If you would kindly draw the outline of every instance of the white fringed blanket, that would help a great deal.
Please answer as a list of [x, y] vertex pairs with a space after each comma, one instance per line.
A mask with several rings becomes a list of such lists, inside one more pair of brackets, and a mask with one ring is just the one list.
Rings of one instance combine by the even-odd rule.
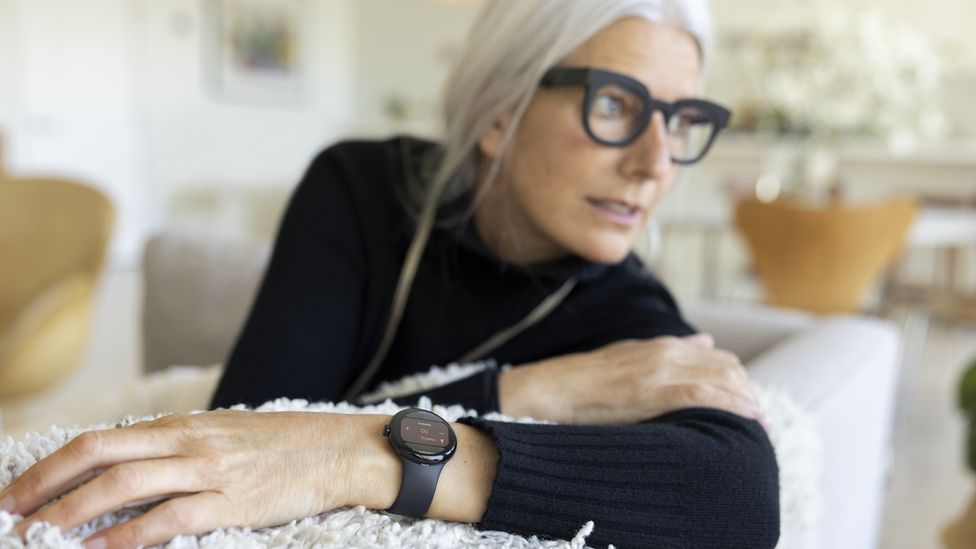
[[[165, 545], [169, 549], [249, 547], [446, 548], [470, 547], [516, 549], [534, 547], [557, 548], [583, 548], [593, 523], [583, 523], [574, 539], [556, 541], [522, 537], [502, 532], [480, 531], [468, 524], [404, 518], [360, 507], [344, 508], [276, 527], [257, 530], [239, 529], [218, 530], [202, 536], [178, 536]], [[772, 427], [771, 439], [776, 450], [780, 468], [782, 534], [778, 547], [785, 549], [814, 548], [820, 505], [818, 483], [822, 458], [819, 439], [811, 419], [779, 390], [758, 387], [757, 391]], [[148, 506], [123, 509], [110, 513], [68, 532], [43, 524], [35, 524], [29, 530], [26, 545], [12, 530], [21, 517], [0, 512], [0, 549], [29, 548], [79, 548], [82, 540], [96, 531], [146, 512]], [[5, 487], [35, 462], [50, 454], [83, 431], [115, 427], [114, 423], [86, 426], [53, 427], [45, 433], [30, 433], [20, 442], [8, 437], [0, 446], [0, 487]], [[260, 406], [257, 411], [303, 411], [394, 414], [402, 408], [388, 401], [378, 405], [357, 407], [342, 403], [311, 403], [301, 400], [278, 399]], [[408, 393], [424, 387], [435, 386], [469, 374], [481, 365], [450, 365], [382, 387], [384, 396]], [[418, 404], [452, 421], [475, 413], [458, 406], [431, 406], [429, 400], [422, 398]], [[509, 421], [514, 419], [498, 414], [488, 414], [485, 418]], [[186, 373], [181, 370], [178, 385], [186, 386]], [[214, 376], [200, 376], [209, 380]]]

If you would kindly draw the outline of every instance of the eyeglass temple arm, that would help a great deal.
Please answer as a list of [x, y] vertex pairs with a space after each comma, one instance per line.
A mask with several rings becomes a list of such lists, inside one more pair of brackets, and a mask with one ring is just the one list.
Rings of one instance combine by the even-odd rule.
[[541, 85], [548, 86], [575, 85], [585, 82], [590, 69], [582, 68], [554, 68], [548, 70], [543, 76], [540, 82]]

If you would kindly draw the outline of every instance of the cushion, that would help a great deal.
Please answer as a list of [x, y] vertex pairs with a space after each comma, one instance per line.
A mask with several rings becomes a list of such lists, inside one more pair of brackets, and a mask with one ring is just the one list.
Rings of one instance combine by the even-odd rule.
[[[593, 522], [585, 522], [572, 540], [543, 540], [500, 532], [480, 531], [469, 524], [402, 517], [359, 507], [339, 509], [279, 526], [252, 531], [248, 529], [220, 529], [201, 536], [179, 536], [165, 546], [175, 549], [187, 547], [265, 547], [334, 545], [338, 547], [447, 547], [520, 548], [524, 547], [581, 548], [593, 527]], [[785, 394], [776, 390], [756, 387], [772, 428], [770, 436], [780, 464], [781, 505], [781, 537], [779, 547], [814, 548], [820, 504], [818, 488], [821, 452], [819, 439], [811, 419]], [[0, 487], [6, 486], [33, 464], [86, 430], [113, 428], [114, 422], [85, 426], [54, 426], [44, 433], [30, 433], [20, 442], [8, 437], [0, 446]], [[76, 547], [79, 542], [96, 531], [141, 514], [151, 507], [147, 505], [109, 513], [71, 531], [63, 532], [46, 524], [33, 524], [27, 535], [31, 547]], [[186, 367], [147, 376], [145, 394], [187, 394], [208, 395], [216, 382], [213, 368], [201, 369], [195, 378]], [[403, 408], [388, 400], [378, 405], [354, 406], [347, 403], [318, 403], [280, 398], [256, 408], [258, 412], [293, 411], [394, 414]], [[478, 365], [451, 365], [444, 368], [434, 367], [427, 374], [405, 378], [402, 383], [384, 384], [380, 397], [388, 398], [421, 387], [438, 385], [465, 372], [473, 371]], [[13, 527], [22, 518], [0, 511], [0, 547], [20, 547]], [[418, 407], [429, 409], [451, 421], [477, 413], [458, 406], [434, 405], [425, 397], [418, 400]], [[529, 418], [516, 419], [495, 413], [484, 416], [492, 420], [534, 422]], [[150, 419], [161, 414], [129, 419]]]

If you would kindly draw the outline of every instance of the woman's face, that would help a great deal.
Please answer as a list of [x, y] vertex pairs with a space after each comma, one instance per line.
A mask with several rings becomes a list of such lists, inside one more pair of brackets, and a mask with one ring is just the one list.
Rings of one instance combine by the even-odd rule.
[[[505, 259], [520, 264], [546, 262], [572, 253], [594, 262], [613, 264], [624, 259], [676, 175], [676, 166], [671, 162], [662, 114], [655, 112], [649, 125], [636, 141], [624, 147], [612, 147], [592, 142], [581, 123], [584, 86], [538, 88], [503, 159], [497, 180], [491, 185], [475, 215], [476, 226], [488, 246]], [[682, 30], [635, 17], [619, 20], [592, 37], [565, 59], [561, 66], [597, 68], [621, 73], [642, 82], [656, 99], [668, 102], [695, 96], [699, 86], [699, 51], [693, 36]], [[482, 135], [479, 146], [486, 159], [481, 173], [496, 155], [507, 121], [506, 117]], [[607, 202], [617, 202], [640, 208], [636, 214], [628, 216], [613, 213]]]

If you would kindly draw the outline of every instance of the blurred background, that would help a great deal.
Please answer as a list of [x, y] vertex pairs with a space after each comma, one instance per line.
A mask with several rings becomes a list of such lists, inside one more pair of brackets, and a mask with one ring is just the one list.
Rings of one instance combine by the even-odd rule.
[[[0, 412], [4, 432], [14, 436], [51, 424], [104, 419], [84, 412], [109, 388], [123, 386], [145, 374], [143, 319], [144, 252], [148, 241], [159, 233], [196, 235], [214, 242], [249, 242], [265, 247], [273, 236], [286, 199], [316, 151], [339, 139], [409, 133], [436, 137], [438, 91], [481, 2], [454, 0], [0, 0]], [[703, 163], [684, 173], [639, 249], [683, 303], [761, 303], [818, 314], [846, 313], [884, 318], [898, 328], [902, 343], [885, 472], [885, 509], [878, 526], [877, 545], [890, 548], [951, 547], [955, 535], [976, 523], [968, 506], [974, 484], [966, 466], [967, 414], [957, 409], [961, 375], [976, 358], [976, 81], [976, 3], [965, 0], [886, 0], [741, 0], [712, 3], [718, 36], [705, 96], [733, 107], [736, 117]]]

